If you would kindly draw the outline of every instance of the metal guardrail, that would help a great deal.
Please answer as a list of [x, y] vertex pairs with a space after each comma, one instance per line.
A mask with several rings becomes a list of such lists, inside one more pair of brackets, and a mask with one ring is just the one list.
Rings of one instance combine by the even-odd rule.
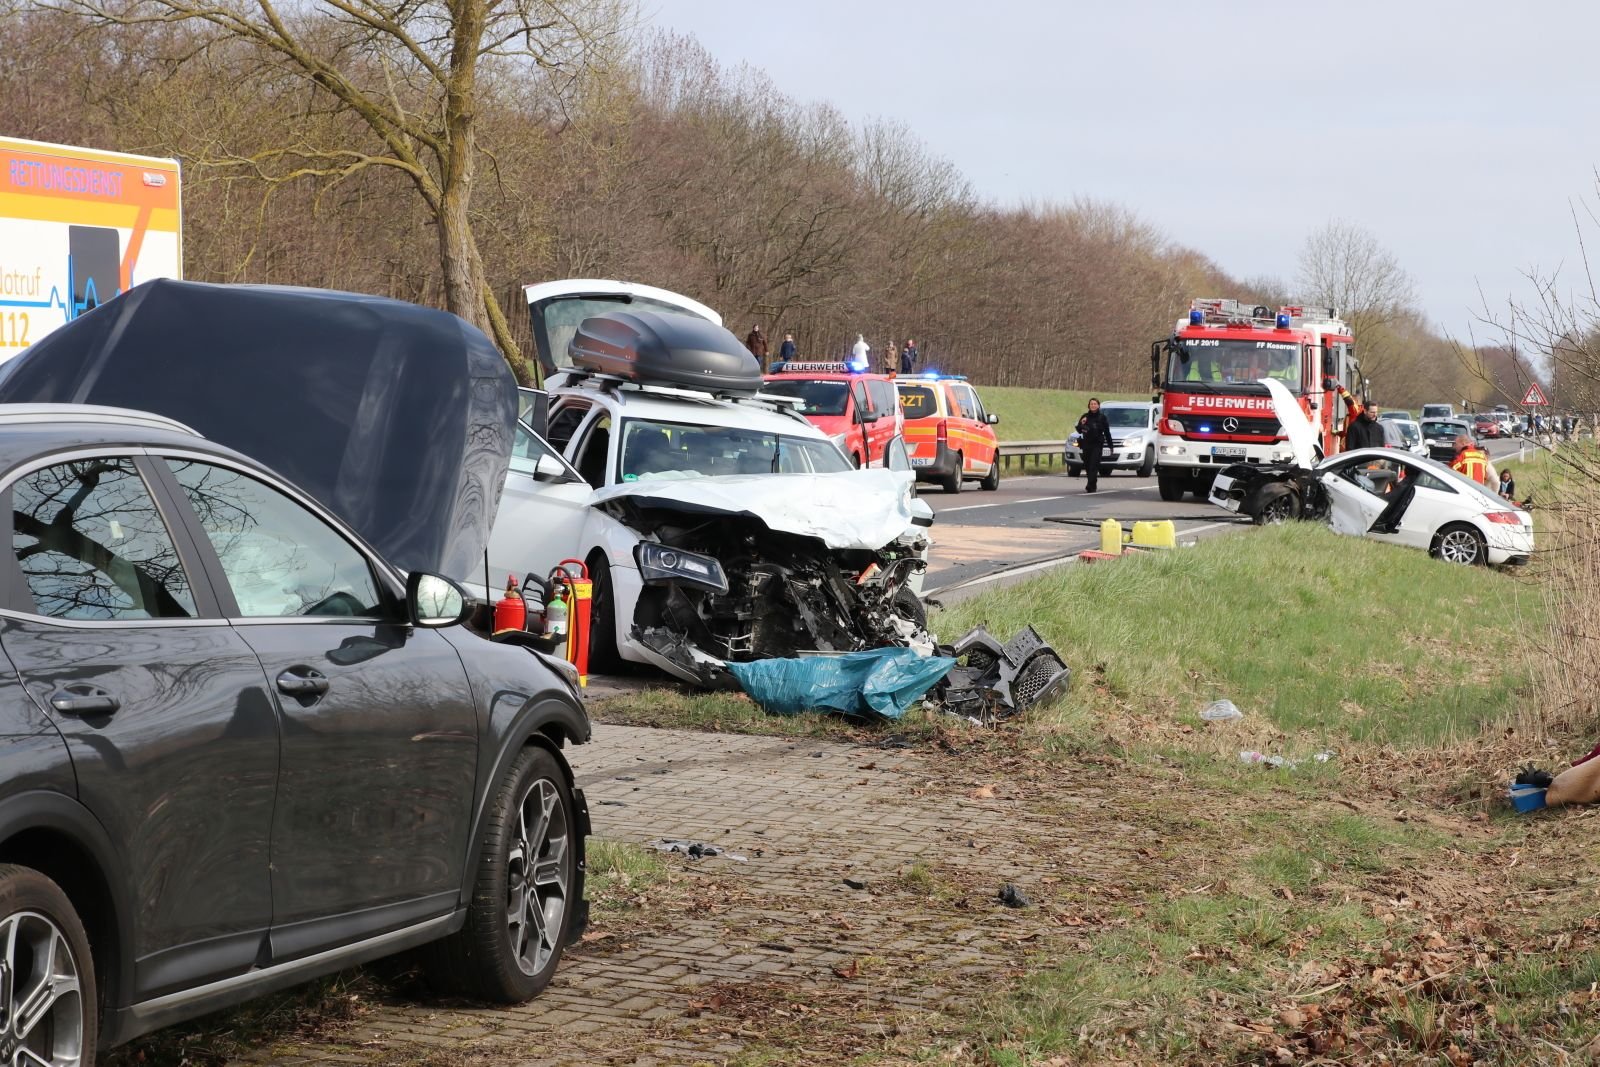
[[1029, 457], [1034, 460], [1036, 466], [1041, 466], [1048, 460], [1060, 460], [1064, 462], [1064, 441], [1059, 439], [1042, 441], [1001, 441], [998, 446], [998, 452], [1004, 468], [1009, 471], [1013, 457], [1019, 461], [1019, 468], [1025, 468]]

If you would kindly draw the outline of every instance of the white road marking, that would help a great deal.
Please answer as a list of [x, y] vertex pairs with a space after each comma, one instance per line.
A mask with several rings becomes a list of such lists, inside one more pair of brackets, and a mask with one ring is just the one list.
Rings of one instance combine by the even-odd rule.
[[985, 508], [989, 508], [1054, 500], [1067, 499], [1066, 495], [1061, 495], [1013, 501], [1002, 501], [951, 508], [947, 508], [936, 511], [936, 515], [943, 515]]

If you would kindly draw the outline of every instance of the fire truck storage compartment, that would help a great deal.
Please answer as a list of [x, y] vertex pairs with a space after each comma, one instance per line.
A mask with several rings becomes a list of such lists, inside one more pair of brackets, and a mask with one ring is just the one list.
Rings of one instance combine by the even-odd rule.
[[645, 384], [672, 386], [717, 394], [746, 396], [758, 393], [763, 381], [759, 362], [729, 330], [715, 323], [692, 316], [620, 309], [583, 320], [570, 342], [569, 356], [576, 367]]

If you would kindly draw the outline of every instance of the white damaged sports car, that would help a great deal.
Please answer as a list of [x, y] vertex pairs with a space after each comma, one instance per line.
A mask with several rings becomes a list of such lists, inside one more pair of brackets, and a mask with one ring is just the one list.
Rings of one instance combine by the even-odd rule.
[[1261, 465], [1235, 464], [1218, 473], [1210, 493], [1212, 503], [1265, 524], [1299, 518], [1325, 520], [1337, 532], [1421, 548], [1439, 559], [1460, 564], [1512, 564], [1526, 562], [1534, 548], [1533, 519], [1527, 511], [1439, 462], [1396, 449], [1368, 447], [1321, 459], [1314, 430], [1291, 394], [1275, 381], [1266, 381], [1279, 420], [1296, 456], [1292, 463]]

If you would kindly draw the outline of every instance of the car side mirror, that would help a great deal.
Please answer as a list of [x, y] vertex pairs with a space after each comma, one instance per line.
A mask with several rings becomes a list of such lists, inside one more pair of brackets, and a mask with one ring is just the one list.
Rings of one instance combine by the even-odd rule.
[[541, 454], [536, 461], [534, 475], [535, 479], [542, 482], [560, 482], [573, 480], [565, 466], [553, 456], [548, 454]]
[[470, 610], [470, 603], [464, 590], [450, 579], [421, 571], [411, 573], [407, 579], [406, 595], [408, 616], [413, 625], [426, 628], [440, 628], [459, 624], [465, 620]]
[[884, 451], [884, 464], [887, 469], [898, 471], [912, 471], [912, 466], [908, 451], [902, 436], [896, 435], [887, 442]]
[[863, 424], [871, 424], [883, 417], [883, 413], [875, 411], [861, 411], [859, 408], [857, 412], [858, 421]]
[[994, 425], [999, 423], [1000, 419], [999, 414], [987, 413], [985, 419], [986, 423], [990, 425]]

